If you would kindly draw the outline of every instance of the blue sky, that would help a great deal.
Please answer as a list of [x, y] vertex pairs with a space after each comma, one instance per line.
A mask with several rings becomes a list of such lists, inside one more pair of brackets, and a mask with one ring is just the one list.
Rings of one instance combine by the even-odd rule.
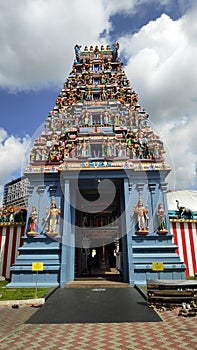
[[[173, 169], [169, 179], [169, 186], [174, 189], [196, 189], [196, 165], [197, 161], [195, 132], [196, 128], [197, 95], [196, 91], [197, 73], [196, 65], [197, 57], [197, 5], [195, 0], [94, 0], [20, 0], [0, 1], [0, 43], [1, 47], [0, 68], [0, 148], [1, 152], [0, 167], [0, 190], [6, 182], [20, 175], [24, 164], [23, 158], [29, 143], [46, 118], [50, 110], [54, 107], [56, 98], [71, 69], [74, 57], [73, 47], [77, 43], [82, 45], [111, 44], [117, 40], [120, 44], [119, 53], [125, 64], [124, 68], [132, 86], [138, 92], [141, 104], [150, 115], [150, 119], [166, 146], [166, 157]], [[184, 175], [187, 168], [187, 176]]]

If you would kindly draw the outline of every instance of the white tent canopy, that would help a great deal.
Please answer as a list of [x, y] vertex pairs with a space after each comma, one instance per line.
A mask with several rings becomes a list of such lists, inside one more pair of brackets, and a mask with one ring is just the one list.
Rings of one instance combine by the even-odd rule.
[[193, 190], [184, 190], [180, 191], [176, 191], [168, 192], [167, 194], [168, 210], [177, 210], [177, 205], [176, 200], [180, 201], [179, 202], [179, 205], [190, 209], [193, 211], [197, 211], [197, 191]]

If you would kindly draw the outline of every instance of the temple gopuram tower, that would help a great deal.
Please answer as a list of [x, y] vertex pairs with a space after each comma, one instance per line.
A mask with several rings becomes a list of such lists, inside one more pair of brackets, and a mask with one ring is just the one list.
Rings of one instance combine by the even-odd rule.
[[30, 287], [35, 285], [36, 274], [32, 269], [32, 262], [42, 262], [43, 270], [38, 273], [38, 287], [59, 286], [64, 287], [66, 283], [75, 279], [91, 276], [109, 277], [127, 282], [132, 286], [136, 283], [145, 284], [147, 279], [154, 278], [169, 279], [184, 279], [185, 266], [176, 252], [177, 246], [172, 243], [166, 197], [167, 187], [166, 178], [171, 168], [165, 163], [163, 143], [150, 126], [148, 113], [140, 106], [138, 96], [124, 72], [122, 61], [118, 54], [119, 44], [115, 43], [110, 47], [91, 47], [75, 45], [75, 57], [72, 69], [57, 98], [54, 108], [49, 113], [40, 136], [35, 141], [30, 156], [30, 161], [24, 173], [30, 182], [28, 202], [28, 217], [25, 234], [19, 257], [11, 269], [12, 277], [9, 287]]

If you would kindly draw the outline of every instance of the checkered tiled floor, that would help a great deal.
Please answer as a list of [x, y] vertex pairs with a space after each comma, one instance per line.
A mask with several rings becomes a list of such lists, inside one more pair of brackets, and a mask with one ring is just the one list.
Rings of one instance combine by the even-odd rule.
[[164, 349], [177, 350], [184, 350], [182, 349], [192, 350], [197, 349], [197, 317], [190, 317], [186, 318], [178, 316], [178, 309], [160, 312], [159, 313], [164, 322], [144, 323], [133, 323], [91, 324], [59, 324], [39, 325], [25, 324], [25, 321], [38, 309], [28, 306], [22, 306], [17, 309], [13, 309], [10, 307], [0, 307], [0, 349], [23, 349], [27, 350], [32, 349], [42, 350], [55, 349], [87, 349], [91, 350], [95, 349], [115, 349], [156, 350]]

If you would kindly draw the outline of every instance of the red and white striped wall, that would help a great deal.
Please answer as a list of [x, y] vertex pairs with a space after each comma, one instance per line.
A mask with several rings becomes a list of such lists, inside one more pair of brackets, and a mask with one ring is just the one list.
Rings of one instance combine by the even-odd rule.
[[0, 227], [0, 276], [4, 276], [5, 278], [10, 279], [10, 268], [12, 264], [14, 264], [17, 257], [19, 253], [18, 252], [18, 247], [22, 245], [22, 236], [24, 235], [25, 227], [25, 223], [3, 224], [1, 222]]
[[193, 276], [197, 275], [197, 220], [182, 220], [172, 219], [170, 220], [171, 224], [171, 228], [174, 238], [173, 236], [173, 241], [178, 247], [177, 252], [179, 255], [181, 259], [185, 263], [186, 267], [186, 276]]

